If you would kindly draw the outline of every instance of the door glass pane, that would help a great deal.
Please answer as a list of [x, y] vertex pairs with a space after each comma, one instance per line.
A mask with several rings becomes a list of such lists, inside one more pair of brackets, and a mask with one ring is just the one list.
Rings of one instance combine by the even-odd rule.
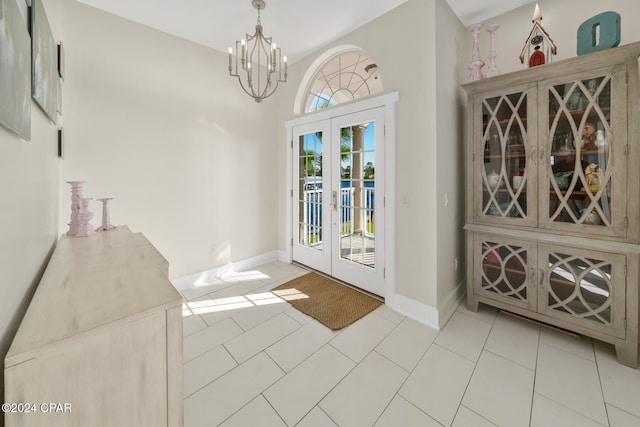
[[549, 275], [548, 308], [570, 314], [577, 317], [589, 319], [605, 325], [611, 325], [611, 312], [612, 266], [610, 262], [591, 258], [581, 257], [559, 253], [550, 253], [549, 258]]
[[483, 125], [484, 165], [481, 175], [483, 195], [482, 213], [486, 215], [504, 217], [523, 218], [527, 217], [526, 192], [528, 177], [526, 162], [527, 130], [526, 126], [527, 116], [526, 91], [497, 97], [484, 99], [482, 103]]
[[502, 296], [512, 298], [521, 301], [526, 302], [528, 297], [527, 292], [527, 276], [526, 272], [527, 258], [527, 253], [525, 248], [517, 246], [488, 241], [483, 241], [481, 246], [482, 254], [482, 271], [481, 288], [486, 291], [493, 292]]
[[323, 159], [322, 132], [316, 132], [299, 136], [299, 149], [298, 206], [298, 244], [323, 251], [323, 223], [322, 219], [323, 192], [322, 179]]
[[546, 176], [550, 195], [549, 219], [553, 221], [600, 226], [611, 226], [612, 195], [612, 186], [611, 147], [614, 142], [611, 130], [611, 79], [609, 75], [592, 79], [574, 81], [549, 88], [549, 133], [552, 137], [550, 158]]
[[374, 204], [375, 194], [375, 122], [370, 122], [362, 124], [341, 128], [340, 170], [341, 180], [339, 199], [339, 224], [340, 258], [347, 261], [364, 265], [370, 267], [375, 267], [375, 208]]

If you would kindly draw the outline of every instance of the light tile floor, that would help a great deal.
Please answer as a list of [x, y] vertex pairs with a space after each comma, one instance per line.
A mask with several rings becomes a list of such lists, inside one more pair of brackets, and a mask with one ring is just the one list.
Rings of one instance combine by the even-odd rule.
[[207, 285], [184, 290], [184, 362], [185, 426], [257, 426], [346, 427], [369, 426], [409, 427], [420, 426], [586, 427], [591, 426], [629, 427], [640, 426], [640, 370], [618, 365], [611, 345], [585, 338], [577, 339], [500, 314], [494, 309], [483, 305], [476, 314], [461, 305], [443, 329], [437, 331], [383, 306], [342, 331], [333, 332], [269, 292], [274, 287], [306, 273], [301, 267], [275, 261], [250, 271], [230, 275]]

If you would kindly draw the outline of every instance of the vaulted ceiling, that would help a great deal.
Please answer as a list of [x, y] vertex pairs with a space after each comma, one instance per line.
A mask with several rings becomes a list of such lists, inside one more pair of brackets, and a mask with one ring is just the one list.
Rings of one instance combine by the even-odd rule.
[[[248, 32], [253, 33], [257, 18], [257, 12], [249, 0], [77, 0], [80, 2], [145, 25], [212, 48], [225, 52], [229, 46]], [[262, 12], [262, 22], [266, 36], [272, 37], [283, 49], [291, 62], [335, 40], [405, 2], [406, 0], [266, 0], [266, 7]], [[464, 25], [485, 20], [526, 4], [529, 0], [446, 0]]]

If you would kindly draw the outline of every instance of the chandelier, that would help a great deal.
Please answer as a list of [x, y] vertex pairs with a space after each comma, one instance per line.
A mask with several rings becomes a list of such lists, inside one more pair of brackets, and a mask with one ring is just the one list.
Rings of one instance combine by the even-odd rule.
[[236, 42], [235, 55], [233, 49], [229, 47], [229, 75], [237, 78], [243, 90], [258, 102], [272, 95], [280, 82], [286, 82], [287, 76], [287, 61], [286, 56], [282, 56], [281, 49], [273, 42], [271, 37], [264, 36], [260, 18], [260, 11], [266, 7], [264, 0], [252, 0], [253, 7], [258, 10], [258, 18], [254, 34], [250, 36], [247, 32], [246, 38]]

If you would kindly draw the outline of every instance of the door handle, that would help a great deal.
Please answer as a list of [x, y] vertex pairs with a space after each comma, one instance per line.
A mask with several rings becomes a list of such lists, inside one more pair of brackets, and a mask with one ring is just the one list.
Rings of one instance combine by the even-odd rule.
[[536, 151], [537, 147], [534, 145], [532, 145], [531, 148], [531, 159], [532, 165], [536, 165], [537, 164], [537, 160]]
[[530, 267], [530, 282], [535, 288], [536, 282], [536, 271], [535, 267]]
[[333, 209], [337, 211], [338, 208], [337, 203], [337, 191], [333, 191], [332, 194], [332, 203]]

